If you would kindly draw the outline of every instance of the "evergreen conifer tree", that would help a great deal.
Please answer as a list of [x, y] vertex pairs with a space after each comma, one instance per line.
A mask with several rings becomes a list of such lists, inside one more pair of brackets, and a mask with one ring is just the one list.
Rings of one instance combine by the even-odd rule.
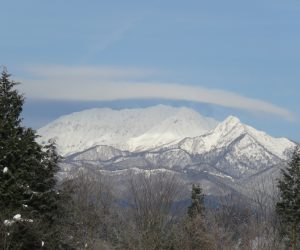
[[193, 218], [197, 216], [197, 215], [201, 215], [202, 217], [204, 210], [204, 196], [201, 189], [200, 185], [193, 185], [192, 188], [191, 200], [191, 204], [188, 208], [188, 214], [190, 218]]
[[53, 249], [60, 246], [60, 242], [58, 232], [55, 228], [55, 222], [58, 216], [60, 216], [58, 207], [59, 197], [59, 193], [56, 189], [56, 185], [55, 174], [58, 169], [58, 163], [59, 157], [56, 152], [54, 143], [50, 141], [50, 144], [43, 148], [35, 141], [37, 136], [34, 130], [22, 126], [21, 114], [24, 101], [24, 97], [14, 87], [18, 84], [11, 80], [9, 75], [4, 68], [0, 80], [0, 217], [1, 221], [0, 232], [0, 249], [40, 249], [42, 245], [44, 249]]
[[276, 205], [276, 210], [278, 214], [282, 224], [282, 232], [284, 238], [288, 239], [288, 243], [293, 250], [300, 249], [300, 245], [296, 243], [299, 241], [300, 213], [300, 153], [299, 146], [295, 148], [292, 158], [287, 168], [282, 171], [283, 177], [279, 181], [278, 185], [280, 194], [280, 199]]
[[204, 212], [205, 208], [204, 203], [204, 195], [200, 186], [201, 185], [193, 185], [191, 195], [191, 203], [187, 211], [187, 216], [182, 226], [182, 231], [181, 235], [176, 237], [181, 237], [180, 241], [181, 245], [180, 249], [194, 250], [207, 249], [212, 249], [211, 239], [206, 229], [206, 225], [205, 221]]

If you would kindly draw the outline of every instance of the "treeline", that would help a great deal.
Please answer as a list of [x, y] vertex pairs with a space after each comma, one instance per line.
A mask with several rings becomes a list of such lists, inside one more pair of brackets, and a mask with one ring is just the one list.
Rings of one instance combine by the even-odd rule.
[[183, 183], [174, 175], [165, 173], [141, 174], [130, 174], [123, 190], [118, 190], [117, 185], [109, 176], [105, 176], [100, 173], [81, 171], [63, 184], [63, 192], [71, 195], [64, 208], [65, 213], [62, 232], [65, 232], [65, 237], [71, 237], [69, 243], [73, 247], [77, 249], [177, 249], [203, 249], [207, 250], [214, 249], [264, 249], [269, 250], [284, 249], [278, 229], [279, 223], [275, 213], [259, 211], [259, 206], [246, 206], [243, 200], [232, 196], [221, 197], [215, 207], [208, 207], [204, 205], [204, 196], [201, 188], [197, 185], [193, 185], [190, 199], [180, 203], [185, 196]]
[[272, 250], [283, 249], [299, 249], [300, 199], [300, 154], [297, 148], [288, 167], [284, 169], [282, 179], [274, 184], [274, 192], [270, 193], [263, 181], [251, 189], [247, 200], [238, 195], [228, 194], [220, 195], [216, 202], [208, 204], [200, 186], [196, 184], [191, 187], [190, 194], [186, 194], [186, 185], [174, 174], [159, 172], [131, 173], [121, 182], [109, 175], [98, 171], [90, 172], [84, 169], [73, 174], [58, 183], [57, 178], [60, 158], [56, 152], [55, 143], [50, 141], [48, 145], [43, 147], [37, 144], [35, 131], [22, 125], [21, 115], [24, 98], [15, 88], [17, 83], [10, 80], [10, 76], [4, 68], [0, 80], [0, 249], [111, 249], [173, 249], [196, 249], [241, 249], [245, 250], [256, 249]]

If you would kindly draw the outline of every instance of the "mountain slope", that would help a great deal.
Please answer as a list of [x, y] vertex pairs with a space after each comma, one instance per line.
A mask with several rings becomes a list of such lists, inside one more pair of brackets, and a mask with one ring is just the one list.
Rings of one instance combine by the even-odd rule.
[[149, 149], [161, 146], [172, 143], [173, 144], [187, 137], [193, 137], [207, 133], [209, 131], [217, 125], [217, 123], [214, 119], [202, 116], [198, 113], [190, 109], [184, 108], [180, 108], [176, 114], [165, 119], [140, 136], [132, 138], [128, 141], [129, 149], [132, 151], [140, 151]]

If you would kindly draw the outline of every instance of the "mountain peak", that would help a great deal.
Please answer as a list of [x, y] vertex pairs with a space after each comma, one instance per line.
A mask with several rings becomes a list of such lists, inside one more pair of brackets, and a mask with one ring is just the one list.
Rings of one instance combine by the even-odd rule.
[[274, 138], [265, 133], [266, 132], [259, 131], [252, 127], [241, 122], [237, 117], [229, 116], [223, 122], [219, 123], [215, 129], [204, 135], [197, 138], [192, 138], [181, 145], [185, 150], [194, 154], [200, 154], [214, 150], [227, 149], [231, 145], [235, 145], [235, 149], [238, 153], [247, 157], [250, 156], [254, 159], [261, 157], [261, 154], [271, 154], [283, 160], [286, 160], [288, 156], [287, 152], [293, 148], [295, 144], [287, 139], [285, 138]]
[[239, 120], [240, 119], [234, 116], [231, 115], [227, 117], [224, 121], [224, 123], [233, 124], [241, 123], [241, 121]]
[[234, 136], [240, 135], [246, 132], [246, 128], [245, 126], [237, 117], [233, 116], [228, 116], [223, 122], [219, 123], [219, 125], [215, 128], [214, 133], [220, 137], [221, 138], [229, 134], [233, 134], [231, 135]]

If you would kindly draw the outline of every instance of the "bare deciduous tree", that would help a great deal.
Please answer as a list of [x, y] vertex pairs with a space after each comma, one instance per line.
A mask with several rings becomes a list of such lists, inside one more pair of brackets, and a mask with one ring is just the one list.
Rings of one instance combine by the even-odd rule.
[[175, 216], [178, 212], [179, 206], [175, 204], [182, 196], [183, 185], [176, 176], [176, 175], [168, 173], [152, 173], [147, 172], [146, 174], [131, 174], [128, 184], [128, 199], [127, 220], [131, 221], [131, 226], [128, 230], [131, 234], [131, 242], [135, 242], [135, 246], [130, 246], [131, 249], [163, 249], [164, 245], [167, 244], [172, 225], [175, 221]]
[[109, 242], [113, 242], [116, 235], [114, 232], [114, 226], [116, 214], [115, 212], [114, 205], [113, 184], [109, 178], [98, 172], [79, 171], [76, 176], [72, 176], [72, 179], [66, 182], [65, 185], [69, 186], [71, 191], [71, 203], [66, 206], [68, 206], [67, 210], [69, 213], [69, 221], [68, 234], [73, 238], [73, 242], [76, 248], [82, 249], [86, 248], [91, 249], [112, 249]]

